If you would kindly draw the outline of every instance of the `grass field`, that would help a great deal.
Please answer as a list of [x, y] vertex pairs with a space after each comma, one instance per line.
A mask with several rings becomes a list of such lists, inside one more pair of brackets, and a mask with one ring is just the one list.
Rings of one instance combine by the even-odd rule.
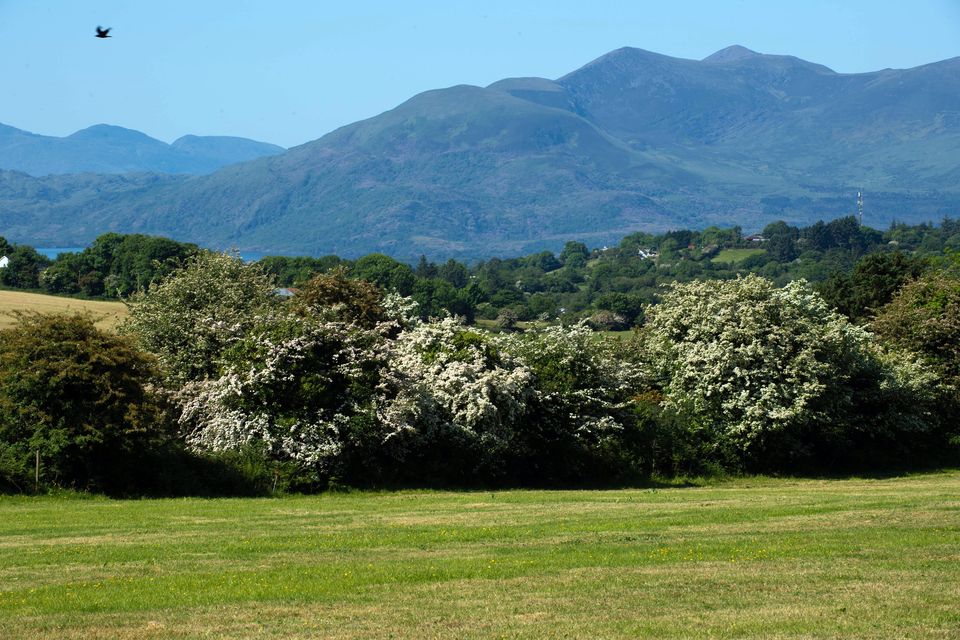
[[21, 311], [32, 311], [44, 313], [66, 313], [78, 311], [88, 312], [99, 319], [96, 323], [101, 329], [112, 330], [127, 314], [127, 309], [121, 302], [95, 301], [15, 291], [0, 290], [0, 329], [11, 325], [16, 321], [12, 312]]
[[722, 249], [716, 256], [711, 259], [712, 262], [723, 263], [739, 263], [745, 260], [750, 256], [763, 254], [766, 250], [757, 248], [733, 249]]
[[701, 487], [605, 491], [415, 492], [335, 494], [272, 499], [112, 501], [98, 498], [0, 497], [0, 638], [288, 638], [960, 638], [960, 471], [878, 480], [797, 480], [745, 479]]

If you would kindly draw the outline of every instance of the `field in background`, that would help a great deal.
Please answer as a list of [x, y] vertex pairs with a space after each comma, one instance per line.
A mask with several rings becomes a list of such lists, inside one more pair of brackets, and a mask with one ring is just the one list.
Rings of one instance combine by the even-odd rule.
[[597, 491], [421, 492], [333, 494], [265, 499], [111, 501], [98, 498], [0, 497], [0, 638], [306, 638], [639, 638], [956, 638], [960, 624], [960, 471], [878, 480], [803, 480], [745, 479], [703, 487]]
[[127, 315], [127, 308], [120, 302], [83, 300], [79, 299], [16, 291], [0, 290], [0, 328], [5, 328], [15, 323], [14, 311], [31, 311], [45, 313], [59, 313], [88, 312], [95, 318], [99, 318], [96, 324], [100, 329], [111, 330]]
[[754, 255], [759, 255], [765, 253], [764, 249], [755, 248], [735, 249], [722, 249], [716, 256], [711, 259], [712, 262], [723, 263], [739, 263]]

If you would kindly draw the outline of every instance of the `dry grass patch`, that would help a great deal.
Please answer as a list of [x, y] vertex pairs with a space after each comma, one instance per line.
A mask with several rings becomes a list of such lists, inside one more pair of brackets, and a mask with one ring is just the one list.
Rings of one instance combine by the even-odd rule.
[[102, 330], [114, 330], [127, 315], [127, 308], [120, 302], [86, 300], [17, 291], [0, 290], [0, 329], [16, 323], [15, 312], [34, 312], [48, 314], [73, 313], [78, 312], [91, 314], [96, 320], [95, 325]]

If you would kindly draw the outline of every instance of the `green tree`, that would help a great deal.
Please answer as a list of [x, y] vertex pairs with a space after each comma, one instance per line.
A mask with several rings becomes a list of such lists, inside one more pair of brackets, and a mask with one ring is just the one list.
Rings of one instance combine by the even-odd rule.
[[156, 355], [167, 380], [176, 385], [193, 380], [200, 380], [218, 374], [222, 353], [257, 322], [257, 317], [279, 303], [274, 293], [274, 285], [257, 264], [249, 264], [232, 255], [205, 252], [191, 257], [184, 266], [130, 299], [130, 316], [121, 328], [124, 333], [131, 335], [142, 348]]
[[70, 253], [59, 254], [52, 265], [40, 273], [39, 282], [42, 288], [46, 291], [52, 293], [74, 294], [80, 292], [80, 274], [85, 272], [87, 266], [85, 262], [78, 254]]
[[549, 272], [558, 269], [563, 266], [562, 262], [550, 251], [544, 251], [527, 257], [527, 261], [529, 265], [538, 269], [543, 272]]
[[13, 288], [28, 289], [37, 289], [40, 285], [40, 271], [50, 264], [49, 260], [31, 247], [24, 245], [16, 245], [5, 254], [9, 259], [9, 264], [4, 268], [0, 269], [0, 284]]
[[437, 277], [438, 268], [434, 263], [428, 261], [425, 255], [421, 255], [418, 262], [415, 272], [418, 278], [425, 279], [429, 279]]
[[798, 256], [797, 241], [799, 237], [799, 229], [792, 227], [782, 221], [778, 221], [765, 226], [763, 234], [767, 241], [765, 247], [767, 251], [777, 262], [784, 263], [790, 262]]
[[870, 327], [885, 339], [901, 347], [921, 355], [936, 366], [956, 389], [960, 390], [960, 277], [940, 272], [932, 272], [904, 286], [891, 302], [880, 310]]
[[330, 255], [319, 258], [306, 257], [266, 256], [257, 262], [266, 274], [272, 277], [279, 286], [288, 287], [302, 284], [311, 278], [314, 274], [329, 272], [345, 263], [339, 257]]
[[412, 269], [407, 265], [385, 255], [376, 253], [367, 255], [357, 260], [353, 265], [351, 273], [354, 277], [373, 283], [387, 290], [395, 291], [401, 295], [408, 296], [412, 293], [416, 277]]
[[[199, 249], [196, 245], [178, 242], [167, 238], [137, 234], [126, 234], [108, 233], [100, 236], [87, 248], [75, 257], [74, 263], [78, 274], [77, 280], [81, 288], [89, 295], [125, 296], [147, 287], [153, 282], [167, 275], [182, 265], [188, 257], [197, 253]], [[66, 253], [64, 260], [70, 259]]]
[[463, 264], [451, 259], [442, 265], [437, 270], [437, 277], [449, 283], [456, 288], [463, 288], [469, 283], [469, 272]]
[[638, 323], [642, 318], [644, 303], [643, 299], [639, 295], [615, 292], [611, 292], [600, 295], [594, 302], [595, 309], [610, 311], [621, 316], [630, 324]]
[[585, 266], [589, 255], [589, 251], [586, 245], [582, 242], [568, 241], [565, 245], [559, 256], [559, 260], [565, 267], [576, 268], [581, 268]]
[[137, 475], [136, 460], [165, 437], [159, 422], [160, 408], [147, 389], [155, 374], [152, 359], [135, 349], [128, 340], [98, 330], [89, 316], [22, 315], [15, 326], [0, 331], [0, 478], [21, 489], [31, 484], [34, 452], [40, 451], [43, 482], [53, 485], [114, 492], [129, 490], [123, 483]]
[[435, 279], [422, 279], [415, 284], [412, 296], [413, 300], [417, 302], [419, 314], [422, 319], [427, 319], [433, 317], [441, 317], [447, 313], [464, 318], [468, 322], [472, 322], [475, 314], [474, 306], [469, 301], [468, 293], [464, 290], [459, 290], [445, 280]]
[[892, 299], [895, 293], [905, 284], [919, 277], [928, 266], [925, 260], [908, 256], [899, 251], [890, 253], [872, 253], [860, 259], [849, 276], [836, 271], [817, 289], [831, 305], [854, 320], [863, 320], [869, 317]]

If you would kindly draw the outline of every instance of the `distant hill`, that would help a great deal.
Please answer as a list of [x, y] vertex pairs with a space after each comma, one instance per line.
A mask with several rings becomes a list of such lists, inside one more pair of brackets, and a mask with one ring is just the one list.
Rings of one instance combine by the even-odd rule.
[[486, 87], [460, 86], [425, 92], [378, 116], [345, 127], [279, 155], [233, 165], [206, 176], [36, 179], [10, 172], [0, 175], [0, 235], [41, 244], [85, 242], [104, 231], [159, 233], [212, 246], [236, 246], [246, 250], [352, 256], [379, 250], [400, 258], [507, 255], [559, 247], [569, 238], [600, 246], [633, 231], [738, 224], [752, 231], [777, 218], [800, 224], [854, 213], [857, 189], [865, 189], [866, 222], [880, 228], [893, 219], [914, 222], [960, 214], [960, 57], [912, 69], [847, 75], [789, 56], [763, 55], [735, 45], [699, 61], [673, 58], [629, 47], [612, 52], [559, 79], [511, 78]]
[[281, 154], [285, 149], [275, 145], [242, 138], [210, 136], [185, 136], [170, 144], [154, 139], [138, 131], [104, 124], [96, 125], [62, 138], [35, 134], [0, 124], [0, 169], [20, 171], [35, 176], [78, 173], [120, 173], [143, 172], [198, 174], [211, 173], [224, 166], [265, 156]]

